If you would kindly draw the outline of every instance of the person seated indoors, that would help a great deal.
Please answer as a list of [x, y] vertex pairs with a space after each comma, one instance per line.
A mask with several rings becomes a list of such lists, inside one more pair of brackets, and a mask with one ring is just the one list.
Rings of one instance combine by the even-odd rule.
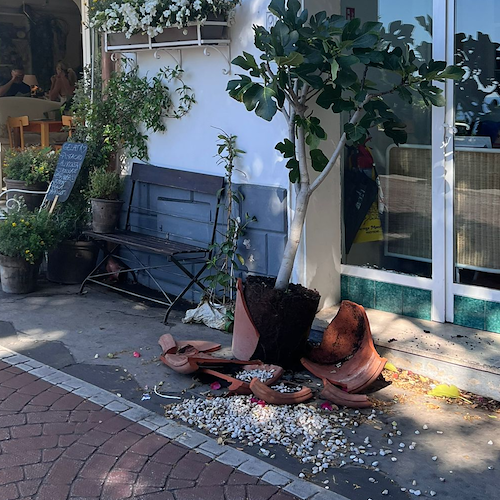
[[11, 71], [11, 76], [10, 80], [0, 81], [0, 97], [15, 96], [19, 94], [29, 96], [31, 92], [30, 86], [23, 82], [24, 76], [24, 69], [19, 65], [13, 67]]
[[56, 74], [51, 77], [51, 87], [49, 93], [49, 99], [53, 101], [58, 101], [65, 102], [71, 99], [75, 90], [75, 87], [77, 79], [75, 72], [71, 68], [67, 68], [66, 64], [62, 61], [59, 61], [56, 67]]

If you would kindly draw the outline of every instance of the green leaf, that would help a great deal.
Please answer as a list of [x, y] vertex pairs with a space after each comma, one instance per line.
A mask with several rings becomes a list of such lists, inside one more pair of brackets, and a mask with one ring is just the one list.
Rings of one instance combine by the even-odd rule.
[[337, 77], [338, 72], [340, 67], [339, 64], [336, 59], [333, 59], [331, 63], [331, 76], [333, 82]]
[[286, 138], [285, 138], [283, 142], [278, 143], [275, 147], [275, 149], [279, 151], [283, 154], [284, 158], [295, 158], [295, 146], [293, 142]]
[[379, 38], [376, 34], [370, 33], [365, 33], [353, 41], [352, 46], [354, 48], [372, 48], [378, 42]]
[[333, 85], [327, 84], [317, 98], [316, 103], [321, 107], [325, 109], [330, 108], [335, 101], [340, 97], [340, 87], [333, 87]]
[[367, 131], [363, 127], [357, 124], [348, 123], [344, 125], [344, 132], [346, 133], [348, 140], [355, 142], [359, 142], [363, 140], [366, 136]]
[[272, 0], [268, 8], [269, 11], [278, 17], [284, 17], [286, 14], [285, 4], [285, 0]]
[[448, 66], [448, 67], [438, 74], [436, 78], [439, 79], [446, 79], [461, 80], [465, 74], [465, 70], [457, 66]]
[[315, 171], [320, 172], [322, 172], [328, 163], [328, 159], [320, 149], [312, 149], [310, 152], [311, 161], [312, 167]]
[[241, 265], [245, 265], [245, 261], [243, 257], [240, 254], [236, 254], [236, 256], [238, 260], [241, 264]]
[[295, 52], [291, 52], [288, 56], [283, 56], [275, 57], [275, 61], [278, 66], [297, 66], [301, 65], [304, 61], [304, 57], [303, 55], [299, 53], [294, 51]]
[[254, 56], [244, 51], [243, 56], [239, 56], [235, 58], [232, 60], [232, 64], [240, 67], [245, 70], [256, 69], [258, 69], [258, 66], [255, 60]]

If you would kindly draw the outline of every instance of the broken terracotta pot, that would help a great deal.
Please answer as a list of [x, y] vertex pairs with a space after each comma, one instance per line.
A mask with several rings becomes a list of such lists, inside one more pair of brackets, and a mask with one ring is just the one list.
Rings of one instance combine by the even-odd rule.
[[232, 351], [234, 356], [238, 359], [247, 361], [251, 359], [257, 347], [260, 336], [250, 314], [243, 295], [242, 279], [237, 279], [237, 285], [235, 311], [234, 315], [235, 319], [234, 329], [232, 339]]
[[[230, 393], [241, 395], [248, 395], [252, 393], [250, 389], [250, 383], [241, 380], [213, 369], [201, 368], [200, 372], [210, 375], [225, 381], [230, 382], [228, 389]], [[283, 368], [276, 365], [256, 364], [251, 364], [242, 366], [242, 370], [247, 370], [247, 371], [256, 369], [265, 370], [274, 370], [272, 377], [264, 382], [265, 385], [270, 386], [280, 379], [283, 373]]]
[[344, 388], [350, 393], [354, 393], [362, 391], [375, 381], [382, 371], [387, 360], [379, 356], [374, 346], [368, 319], [364, 307], [349, 301], [343, 301], [337, 314], [325, 331], [321, 345], [313, 349], [307, 359], [302, 357], [301, 362], [304, 367], [316, 376], [329, 381]]
[[255, 378], [250, 382], [250, 389], [255, 396], [269, 404], [282, 405], [289, 405], [302, 403], [312, 398], [313, 394], [311, 389], [307, 387], [303, 387], [300, 391], [292, 393], [283, 393], [274, 390], [263, 383], [259, 379]]
[[352, 408], [365, 408], [373, 406], [366, 395], [354, 394], [350, 394], [336, 387], [325, 379], [323, 379], [324, 388], [320, 395], [320, 397], [340, 406], [344, 406]]
[[[212, 352], [220, 349], [220, 344], [206, 341], [180, 341], [176, 342], [170, 334], [165, 334], [159, 339], [159, 343], [163, 350], [162, 354], [160, 357], [161, 361], [178, 373], [187, 374], [193, 373], [197, 371], [201, 365], [216, 366], [226, 364], [245, 364], [248, 362], [231, 359], [217, 358], [207, 353]], [[257, 360], [253, 364], [258, 364], [261, 362]]]

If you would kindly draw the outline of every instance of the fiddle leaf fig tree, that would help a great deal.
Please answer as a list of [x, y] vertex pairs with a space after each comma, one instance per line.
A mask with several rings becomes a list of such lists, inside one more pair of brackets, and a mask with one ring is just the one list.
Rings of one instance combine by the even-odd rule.
[[[347, 20], [341, 16], [319, 12], [309, 18], [307, 10], [302, 10], [298, 0], [272, 0], [269, 9], [278, 19], [270, 31], [261, 26], [254, 26], [256, 48], [261, 52], [259, 60], [246, 51], [231, 62], [245, 72], [229, 82], [227, 88], [230, 96], [244, 104], [248, 109], [269, 122], [279, 112], [284, 116], [288, 125], [288, 137], [276, 145], [276, 149], [284, 155], [291, 182], [296, 183], [296, 207], [275, 288], [285, 291], [289, 283], [298, 246], [301, 238], [308, 205], [311, 196], [335, 167], [346, 143], [363, 144], [371, 127], [378, 127], [396, 144], [406, 143], [407, 137], [404, 125], [385, 100], [392, 93], [410, 105], [418, 95], [426, 106], [443, 106], [445, 102], [442, 89], [434, 84], [449, 79], [460, 80], [465, 72], [456, 66], [446, 66], [445, 62], [431, 60], [427, 63], [417, 59], [415, 52], [408, 46], [394, 47], [383, 38], [382, 24], [378, 22], [367, 22], [362, 25], [359, 19]], [[319, 107], [348, 117], [343, 125], [342, 134], [332, 155], [327, 157], [321, 146], [327, 135], [317, 115]], [[377, 69], [377, 83], [369, 79]], [[320, 173], [312, 180], [310, 169]]]

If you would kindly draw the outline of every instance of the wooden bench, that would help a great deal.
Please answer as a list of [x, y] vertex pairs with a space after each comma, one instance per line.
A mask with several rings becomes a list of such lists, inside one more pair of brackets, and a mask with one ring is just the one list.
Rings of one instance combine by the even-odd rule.
[[[88, 282], [94, 283], [167, 306], [164, 322], [166, 323], [170, 312], [175, 304], [196, 284], [203, 292], [206, 288], [200, 280], [211, 254], [211, 245], [215, 243], [217, 222], [224, 181], [224, 177], [182, 171], [136, 163], [132, 167], [130, 192], [128, 202], [125, 230], [119, 230], [113, 233], [101, 234], [89, 230], [85, 234], [98, 243], [103, 251], [103, 257], [81, 286], [80, 294]], [[152, 281], [161, 293], [161, 298], [128, 289], [118, 283], [111, 283], [105, 280], [116, 274], [144, 272]], [[151, 271], [163, 268], [169, 266], [175, 266], [189, 282], [172, 298]], [[111, 256], [116, 256], [122, 261], [131, 260], [137, 264], [125, 269], [102, 272], [101, 268]], [[145, 265], [137, 253], [153, 254], [160, 257], [162, 262], [154, 265]], [[149, 188], [157, 190], [158, 197], [152, 196]], [[145, 198], [149, 200], [145, 207], [140, 202]], [[162, 211], [160, 205], [166, 207], [171, 211]], [[128, 259], [124, 258], [123, 250], [127, 251]], [[141, 216], [145, 221], [141, 226]], [[121, 249], [120, 255], [115, 253]]]

